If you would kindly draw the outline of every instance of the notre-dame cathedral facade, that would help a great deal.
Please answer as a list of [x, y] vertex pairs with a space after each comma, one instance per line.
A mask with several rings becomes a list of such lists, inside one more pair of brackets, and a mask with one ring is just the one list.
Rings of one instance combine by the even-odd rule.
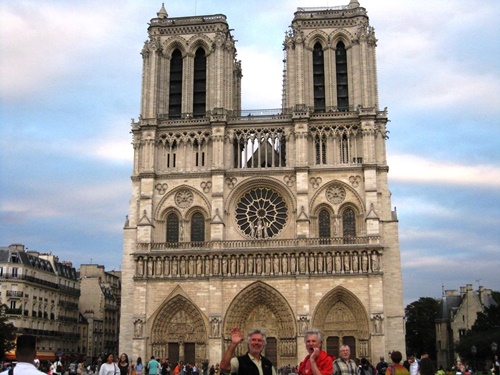
[[[219, 362], [229, 341], [231, 327], [264, 328], [269, 339], [264, 354], [278, 366], [297, 363], [306, 355], [302, 336], [307, 329], [316, 328], [322, 330], [326, 352], [337, 355], [340, 344], [349, 344], [353, 357], [368, 357], [373, 361], [392, 350], [404, 350], [404, 313], [397, 217], [391, 206], [386, 156], [387, 112], [378, 103], [375, 35], [365, 9], [355, 0], [344, 6], [321, 8], [298, 8], [284, 41], [283, 105], [279, 110], [247, 111], [241, 109], [242, 64], [236, 58], [235, 41], [224, 14], [172, 18], [163, 6], [148, 26], [149, 37], [141, 51], [143, 64], [140, 118], [132, 123], [134, 156], [130, 210], [124, 229], [122, 304], [120, 331], [120, 350], [133, 358], [163, 357], [195, 363], [208, 359], [212, 365]], [[246, 350], [246, 345], [240, 345], [238, 354]]]

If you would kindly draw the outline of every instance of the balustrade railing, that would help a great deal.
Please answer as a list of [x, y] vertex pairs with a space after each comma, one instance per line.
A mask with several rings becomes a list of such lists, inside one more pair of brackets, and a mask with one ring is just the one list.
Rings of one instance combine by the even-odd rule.
[[15, 291], [9, 290], [11, 291], [7, 291], [7, 296], [10, 297], [23, 297], [23, 291]]
[[380, 236], [360, 236], [356, 237], [343, 237], [321, 238], [283, 239], [238, 240], [195, 242], [176, 242], [154, 243], [140, 243], [136, 245], [139, 252], [148, 251], [170, 251], [185, 250], [189, 249], [194, 250], [220, 250], [243, 249], [279, 249], [301, 247], [305, 246], [310, 247], [350, 246], [355, 245], [380, 245]]

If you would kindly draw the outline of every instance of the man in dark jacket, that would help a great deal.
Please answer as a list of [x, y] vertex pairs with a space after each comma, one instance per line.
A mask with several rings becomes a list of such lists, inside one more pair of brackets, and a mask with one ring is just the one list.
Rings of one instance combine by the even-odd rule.
[[276, 370], [270, 361], [261, 355], [261, 353], [264, 349], [266, 344], [266, 337], [264, 331], [257, 329], [251, 330], [248, 334], [247, 342], [248, 348], [247, 354], [237, 357], [233, 357], [235, 350], [239, 343], [243, 341], [244, 337], [239, 328], [233, 328], [231, 332], [231, 343], [224, 355], [220, 363], [220, 368], [222, 373], [226, 374], [230, 373], [240, 375], [257, 375], [261, 374], [266, 375], [276, 375]]

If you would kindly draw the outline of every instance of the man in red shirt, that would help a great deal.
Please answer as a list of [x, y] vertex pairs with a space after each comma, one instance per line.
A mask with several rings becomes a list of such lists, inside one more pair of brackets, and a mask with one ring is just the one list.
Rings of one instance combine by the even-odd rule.
[[333, 369], [333, 358], [326, 353], [322, 348], [323, 340], [320, 331], [313, 329], [305, 333], [304, 340], [307, 352], [309, 353], [300, 364], [299, 369], [299, 375], [332, 375]]

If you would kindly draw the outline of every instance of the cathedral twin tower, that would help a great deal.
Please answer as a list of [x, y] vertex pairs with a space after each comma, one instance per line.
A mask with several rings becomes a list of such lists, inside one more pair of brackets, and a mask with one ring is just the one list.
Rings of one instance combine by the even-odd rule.
[[375, 50], [376, 39], [365, 9], [354, 0], [345, 6], [322, 8], [298, 8], [284, 42], [286, 57], [282, 109], [256, 112], [241, 110], [241, 62], [236, 60], [235, 41], [224, 14], [169, 18], [164, 6], [151, 21], [142, 54], [143, 63], [141, 117], [132, 126], [134, 157], [130, 211], [124, 230], [124, 239], [120, 349], [134, 358], [164, 357], [199, 364], [203, 361], [218, 362], [228, 343], [231, 327], [264, 328], [269, 340], [264, 354], [278, 366], [297, 363], [306, 355], [302, 335], [310, 327], [322, 330], [326, 352], [338, 356], [339, 345], [350, 344], [352, 356], [374, 358], [393, 350], [404, 350], [404, 316], [397, 216], [391, 208], [385, 145], [387, 112], [379, 109]]

